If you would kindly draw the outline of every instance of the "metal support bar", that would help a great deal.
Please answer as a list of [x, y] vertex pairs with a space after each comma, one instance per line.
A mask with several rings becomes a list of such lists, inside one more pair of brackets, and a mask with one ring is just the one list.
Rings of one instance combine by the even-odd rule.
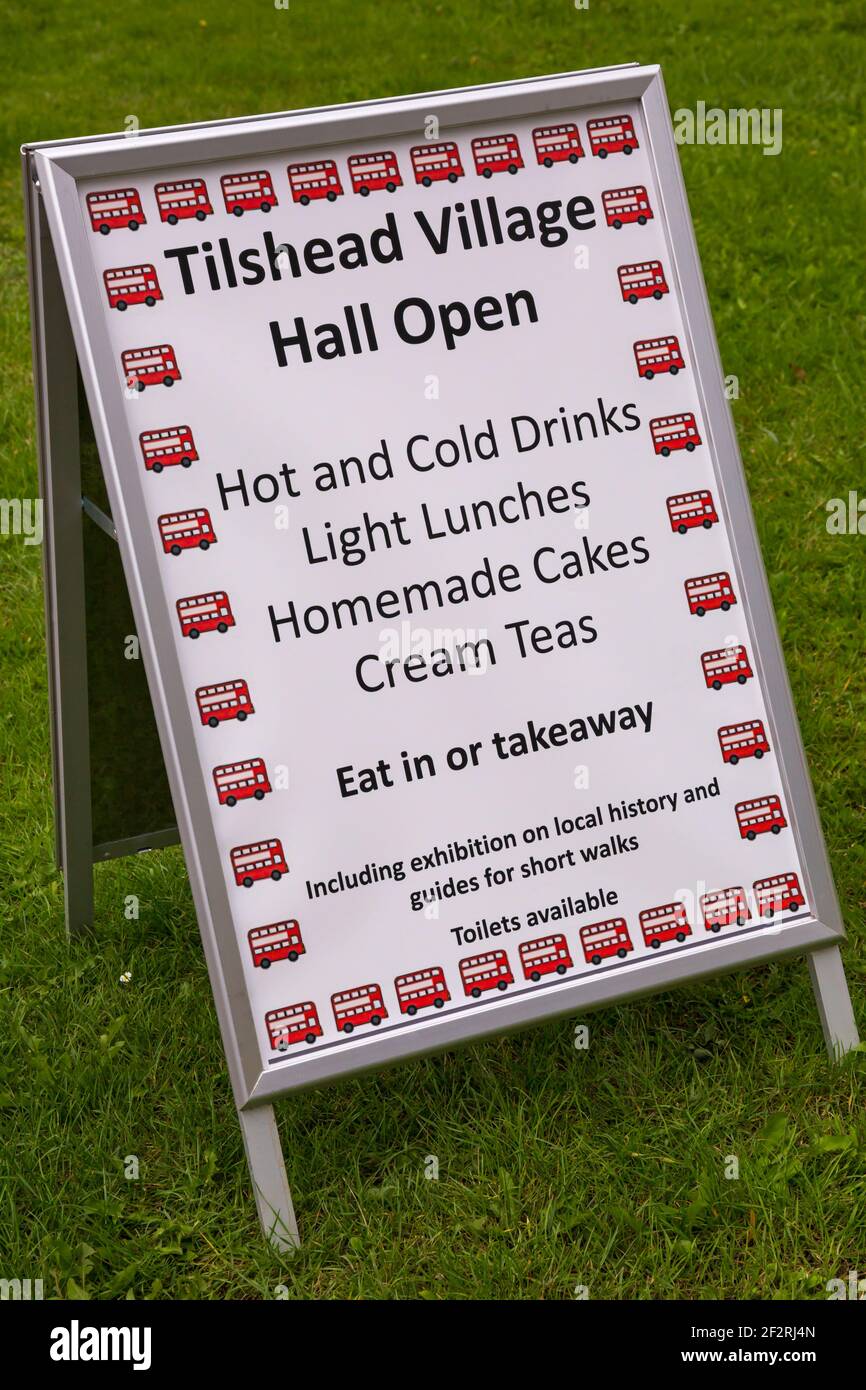
[[238, 1110], [238, 1114], [260, 1222], [267, 1239], [282, 1252], [297, 1248], [300, 1242], [274, 1111], [272, 1105], [263, 1105], [255, 1108]]
[[84, 512], [113, 540], [117, 543], [117, 530], [111, 518], [104, 512], [88, 496], [81, 496], [81, 505]]
[[832, 946], [811, 952], [808, 958], [811, 981], [827, 1048], [832, 1059], [838, 1060], [859, 1044], [859, 1037], [839, 946]]

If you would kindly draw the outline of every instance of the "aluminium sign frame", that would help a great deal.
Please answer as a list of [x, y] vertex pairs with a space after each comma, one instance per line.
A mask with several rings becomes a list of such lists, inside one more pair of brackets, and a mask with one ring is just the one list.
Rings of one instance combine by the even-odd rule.
[[[818, 948], [837, 948], [844, 932], [779, 641], [728, 401], [660, 70], [657, 66], [626, 66], [267, 116], [72, 141], [27, 146], [25, 157], [39, 188], [58, 267], [99, 450], [147, 675], [238, 1110], [267, 1104], [280, 1095], [462, 1042], [664, 989], [680, 982]], [[141, 478], [121, 487], [114, 441], [126, 435], [119, 392], [101, 389], [101, 383], [117, 383], [117, 365], [102, 318], [94, 276], [77, 274], [90, 261], [76, 184], [84, 178], [115, 176], [128, 180], [149, 170], [225, 158], [263, 158], [272, 152], [332, 145], [351, 138], [380, 144], [389, 136], [416, 131], [433, 115], [444, 130], [505, 116], [548, 115], [613, 100], [639, 102], [660, 198], [658, 213], [669, 229], [672, 274], [678, 284], [690, 363], [717, 464], [719, 499], [742, 582], [743, 613], [756, 671], [760, 674], [784, 797], [815, 916], [783, 928], [767, 927], [751, 936], [708, 940], [699, 953], [635, 960], [628, 968], [514, 1001], [506, 1021], [479, 1011], [443, 1017], [434, 1030], [358, 1038], [352, 1047], [309, 1057], [302, 1068], [262, 1069], [254, 1019], [244, 989], [242, 962], [194, 748], [192, 718], [166, 616], [148, 610], [147, 594], [160, 591], [155, 557], [135, 540], [145, 523], [143, 507], [136, 506]], [[851, 1045], [851, 1025], [844, 1021], [830, 1028], [833, 1009], [827, 1000], [821, 1015], [838, 1048]]]

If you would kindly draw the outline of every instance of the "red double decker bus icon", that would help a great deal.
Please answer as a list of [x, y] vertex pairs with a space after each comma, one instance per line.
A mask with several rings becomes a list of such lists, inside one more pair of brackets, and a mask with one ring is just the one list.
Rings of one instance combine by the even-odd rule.
[[583, 926], [580, 931], [580, 938], [586, 962], [595, 965], [600, 964], [602, 960], [615, 956], [623, 960], [634, 949], [625, 918], [615, 918]]
[[780, 798], [776, 795], [769, 795], [737, 803], [735, 807], [735, 814], [741, 837], [753, 841], [759, 834], [768, 833], [778, 835], [788, 824], [783, 812]]
[[331, 998], [333, 1013], [338, 1030], [348, 1034], [357, 1027], [369, 1024], [376, 1027], [389, 1015], [384, 1005], [381, 988], [378, 984], [372, 983], [333, 994]]
[[296, 163], [288, 166], [287, 170], [289, 183], [293, 201], [305, 206], [314, 200], [323, 198], [332, 202], [343, 193], [336, 164], [332, 159], [312, 162]]
[[537, 984], [544, 975], [554, 973], [561, 975], [573, 967], [573, 961], [564, 934], [553, 934], [546, 937], [523, 943], [519, 946], [519, 958], [525, 978]]
[[758, 760], [771, 750], [763, 723], [759, 718], [718, 728], [718, 739], [725, 764], [736, 765], [741, 758], [754, 756]]
[[805, 898], [797, 874], [791, 871], [757, 880], [753, 885], [758, 914], [762, 917], [772, 918], [776, 912], [797, 910], [805, 905]]
[[241, 845], [231, 850], [230, 858], [236, 884], [247, 888], [252, 887], [255, 882], [269, 878], [276, 881], [289, 871], [280, 839], [271, 839], [265, 841]]
[[228, 596], [223, 590], [186, 597], [177, 600], [176, 607], [182, 635], [196, 640], [202, 633], [214, 630], [224, 634], [235, 623]]
[[726, 684], [736, 683], [743, 684], [754, 674], [750, 665], [745, 647], [740, 645], [702, 653], [700, 659], [707, 688], [719, 690]]
[[214, 212], [204, 180], [197, 178], [156, 184], [154, 191], [161, 220], [175, 226], [179, 221], [192, 218], [201, 221]]
[[233, 719], [244, 722], [249, 715], [255, 712], [251, 699], [247, 681], [241, 678], [199, 687], [194, 694], [202, 724], [215, 728], [223, 721]]
[[617, 274], [623, 301], [636, 305], [640, 299], [651, 297], [658, 300], [669, 291], [661, 261], [655, 260], [642, 263], [620, 265], [617, 270]]
[[181, 554], [183, 550], [197, 548], [206, 550], [217, 541], [208, 509], [203, 508], [180, 512], [164, 514], [158, 518], [158, 527], [163, 546], [164, 552], [176, 556]]
[[422, 1008], [432, 1007], [440, 1010], [451, 997], [442, 968], [437, 966], [422, 969], [397, 976], [394, 981], [396, 994], [401, 1014], [413, 1016]]
[[298, 920], [290, 919], [250, 929], [248, 933], [248, 941], [254, 967], [266, 970], [275, 962], [286, 959], [294, 963], [305, 951]]
[[270, 174], [266, 170], [246, 173], [223, 175], [220, 181], [226, 211], [230, 214], [239, 217], [248, 211], [259, 210], [268, 214], [278, 203]]
[[122, 366], [127, 386], [141, 392], [148, 386], [159, 385], [170, 387], [181, 378], [181, 373], [177, 364], [176, 355], [172, 346], [165, 344], [123, 351], [121, 355]]
[[658, 949], [663, 943], [672, 940], [682, 943], [692, 933], [683, 904], [679, 902], [674, 902], [641, 911], [638, 916], [645, 944], [653, 949]]
[[262, 758], [254, 758], [215, 767], [212, 774], [219, 804], [233, 807], [241, 800], [252, 798], [262, 800], [266, 794], [272, 791], [265, 764]]
[[347, 163], [353, 191], [361, 196], [368, 196], [371, 191], [384, 190], [392, 193], [403, 184], [395, 154], [389, 150], [375, 153], [354, 155], [349, 157]]
[[265, 1025], [271, 1045], [275, 1050], [286, 1051], [294, 1044], [301, 1042], [312, 1045], [323, 1033], [315, 1003], [310, 1000], [268, 1011], [265, 1016]]
[[684, 586], [690, 613], [702, 617], [709, 611], [716, 609], [727, 611], [737, 602], [732, 586], [730, 576], [726, 571], [713, 574], [694, 577], [685, 581]]
[[587, 121], [587, 132], [591, 150], [593, 155], [603, 159], [610, 154], [620, 152], [629, 155], [639, 147], [631, 117], [626, 114], [617, 116], [591, 119]]
[[619, 189], [607, 190], [602, 193], [602, 202], [607, 225], [620, 230], [625, 224], [634, 223], [645, 225], [648, 220], [653, 218], [653, 213], [650, 205], [646, 188], [641, 185]]
[[136, 266], [108, 269], [103, 272], [103, 278], [110, 307], [122, 312], [132, 305], [143, 304], [152, 308], [163, 296], [153, 264], [144, 264]]
[[145, 468], [158, 474], [166, 467], [177, 466], [189, 467], [199, 457], [190, 428], [184, 424], [172, 427], [146, 431], [140, 433], [139, 440]]
[[489, 137], [479, 137], [472, 140], [471, 145], [476, 171], [481, 177], [490, 178], [495, 172], [507, 172], [515, 175], [524, 165], [516, 136], [512, 134], [506, 134]]
[[505, 950], [495, 950], [460, 960], [459, 969], [465, 994], [477, 999], [485, 992], [495, 989], [502, 991], [515, 982]]
[[656, 374], [665, 372], [675, 375], [686, 367], [677, 337], [673, 335], [636, 342], [633, 346], [639, 376], [651, 381]]
[[435, 182], [445, 180], [454, 183], [460, 177], [465, 176], [458, 147], [454, 142], [446, 141], [415, 146], [410, 149], [410, 156], [416, 183], [428, 187]]
[[539, 164], [549, 168], [555, 163], [565, 161], [576, 163], [584, 154], [577, 125], [572, 122], [535, 128], [532, 135], [537, 160]]
[[700, 897], [700, 904], [706, 930], [717, 933], [723, 928], [733, 923], [739, 926], [744, 926], [751, 916], [743, 888], [739, 885], [706, 893]]
[[718, 517], [711, 493], [706, 490], [699, 490], [694, 492], [676, 495], [667, 498], [666, 505], [672, 531], [684, 535], [691, 529], [698, 527], [710, 529], [712, 525], [718, 523]]
[[651, 419], [649, 425], [655, 453], [667, 457], [674, 451], [682, 449], [691, 452], [702, 443], [697, 427], [694, 413], [683, 412], [673, 415]]
[[135, 231], [141, 226], [146, 224], [146, 218], [142, 210], [141, 198], [138, 190], [132, 188], [123, 190], [111, 190], [87, 194], [86, 201], [92, 229], [100, 234], [108, 235], [112, 229], [121, 228]]

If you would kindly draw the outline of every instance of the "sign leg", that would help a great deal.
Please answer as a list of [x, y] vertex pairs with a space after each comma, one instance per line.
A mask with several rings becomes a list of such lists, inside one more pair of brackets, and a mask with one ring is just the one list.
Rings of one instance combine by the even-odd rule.
[[828, 1051], [833, 1059], [837, 1060], [859, 1043], [859, 1037], [840, 951], [838, 945], [810, 952], [808, 959], [811, 980]]
[[44, 538], [43, 555], [55, 797], [56, 859], [64, 877], [67, 932], [71, 937], [93, 926], [93, 859], [83, 537], [79, 441], [77, 360], [54, 251], [47, 231], [39, 190], [25, 175], [25, 195], [28, 201], [28, 237], [41, 495], [44, 502]]
[[261, 1226], [268, 1240], [280, 1250], [291, 1250], [299, 1245], [299, 1236], [273, 1106], [261, 1105], [238, 1113]]

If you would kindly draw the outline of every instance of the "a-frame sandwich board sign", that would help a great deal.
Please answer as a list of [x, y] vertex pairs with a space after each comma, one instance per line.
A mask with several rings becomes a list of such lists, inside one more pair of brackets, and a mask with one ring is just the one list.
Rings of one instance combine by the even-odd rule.
[[[59, 850], [72, 931], [91, 921], [93, 858], [169, 843], [176, 832], [141, 688], [129, 690], [143, 714], [116, 722], [108, 776], [142, 758], [149, 799], [120, 818], [109, 789], [95, 838], [93, 702], [111, 702], [112, 662], [84, 659], [98, 618], [86, 589], [94, 540], [110, 548], [92, 568], [117, 611], [110, 632], [133, 626], [140, 648], [263, 1226], [278, 1245], [298, 1239], [271, 1102], [292, 1091], [476, 1038], [788, 954], [806, 952], [828, 1047], [837, 1056], [858, 1042], [838, 945], [843, 931], [757, 544], [659, 68], [628, 66], [256, 118], [28, 146], [24, 151], [42, 487], [47, 509], [46, 582]], [[101, 465], [105, 497], [79, 430], [78, 370]], [[110, 558], [116, 542], [131, 609]]]

